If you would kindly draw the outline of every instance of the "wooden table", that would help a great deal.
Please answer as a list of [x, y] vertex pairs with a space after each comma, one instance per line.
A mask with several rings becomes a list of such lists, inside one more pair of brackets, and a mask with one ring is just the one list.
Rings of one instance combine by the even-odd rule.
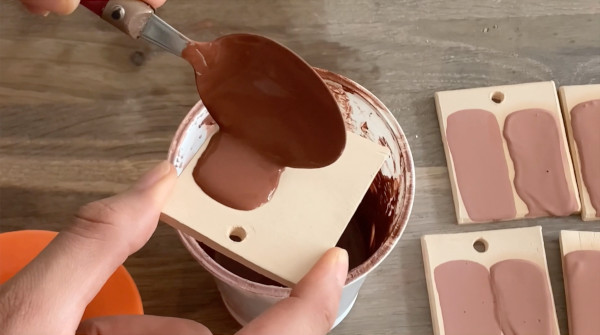
[[[169, 2], [158, 13], [193, 39], [208, 40], [226, 33], [243, 31], [267, 35], [291, 47], [313, 65], [346, 75], [370, 89], [393, 111], [411, 143], [417, 172], [417, 195], [409, 225], [401, 241], [387, 260], [368, 278], [350, 315], [333, 334], [432, 334], [419, 238], [424, 233], [448, 233], [542, 224], [561, 329], [566, 331], [565, 310], [557, 236], [559, 229], [600, 230], [600, 223], [583, 223], [576, 217], [458, 227], [456, 223], [433, 99], [434, 91], [554, 79], [559, 84], [600, 83], [600, 4], [597, 0], [495, 1], [302, 0], [210, 1], [178, 0]], [[80, 205], [122, 190], [145, 170], [164, 157], [176, 127], [197, 98], [191, 71], [183, 61], [140, 42], [133, 41], [82, 9], [68, 17], [49, 16], [45, 18], [26, 15], [15, 1], [0, 1], [0, 232], [22, 229], [61, 229]], [[233, 333], [238, 327], [222, 304], [212, 279], [187, 253], [170, 227], [161, 224], [149, 243], [125, 263], [140, 287], [146, 313], [184, 317], [202, 322], [218, 333]]]

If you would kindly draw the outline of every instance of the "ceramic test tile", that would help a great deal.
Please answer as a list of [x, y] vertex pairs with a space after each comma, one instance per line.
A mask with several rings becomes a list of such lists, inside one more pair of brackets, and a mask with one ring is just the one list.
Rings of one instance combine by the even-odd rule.
[[[573, 131], [571, 123], [571, 110], [580, 103], [600, 99], [600, 84], [596, 85], [561, 86], [559, 92], [565, 124], [566, 127], [575, 170], [582, 207], [582, 211], [581, 216], [584, 221], [600, 220], [600, 216], [597, 216], [597, 211], [592, 205], [589, 193], [582, 177], [580, 154], [573, 136]], [[600, 124], [597, 128], [600, 129]]]
[[[600, 251], [600, 232], [567, 231], [561, 231], [560, 236], [560, 243], [563, 274], [564, 283], [567, 307], [567, 311], [571, 311], [570, 300], [570, 293], [568, 289], [568, 281], [569, 277], [566, 271], [565, 260], [565, 256], [571, 252], [585, 250], [593, 250]], [[569, 327], [569, 333], [577, 335], [573, 330], [574, 326], [570, 314], [568, 323]], [[587, 322], [593, 319], [593, 315], [591, 319], [587, 317]]]
[[[552, 300], [552, 310], [555, 311], [554, 306], [551, 286], [549, 278], [541, 226], [532, 227], [475, 232], [452, 234], [426, 235], [421, 238], [421, 242], [432, 320], [435, 335], [446, 335], [439, 297], [434, 275], [435, 268], [449, 261], [462, 260], [472, 261], [482, 265], [489, 270], [495, 264], [506, 259], [519, 259], [529, 261], [537, 265], [544, 273]], [[560, 335], [556, 313], [553, 313], [553, 335]], [[476, 240], [487, 249], [483, 252], [478, 251], [474, 247]]]
[[[501, 134], [503, 134], [505, 120], [510, 113], [521, 110], [535, 108], [547, 110], [555, 117], [563, 150], [561, 154], [565, 176], [569, 191], [577, 196], [577, 185], [561, 114], [554, 82], [545, 82], [531, 83], [450, 91], [436, 92], [435, 98], [442, 139], [445, 152], [454, 201], [457, 220], [459, 224], [487, 222], [497, 220], [489, 220], [477, 221], [470, 218], [464, 203], [457, 181], [457, 177], [452, 155], [447, 140], [448, 117], [457, 111], [473, 109], [479, 109], [491, 112], [496, 118]], [[500, 221], [525, 218], [529, 211], [527, 206], [517, 193], [514, 186], [515, 171], [513, 163], [508, 150], [506, 139], [502, 136], [502, 147], [508, 170], [508, 175], [512, 190], [516, 214], [514, 218], [500, 219]], [[575, 196], [577, 203], [577, 212], [580, 207], [579, 198]]]
[[[385, 159], [389, 156], [389, 149], [348, 131], [346, 148], [340, 158], [329, 166], [318, 169], [300, 169], [286, 168], [282, 174], [279, 185], [270, 201], [258, 208], [250, 211], [234, 210], [215, 201], [204, 193], [196, 184], [192, 175], [195, 164], [209, 141], [196, 154], [178, 178], [174, 191], [161, 216], [162, 220], [202, 242], [211, 248], [243, 264], [251, 269], [285, 285], [292, 286], [300, 280], [316, 262], [325, 251], [336, 244]], [[244, 238], [239, 242], [233, 241], [229, 236], [233, 234]]]

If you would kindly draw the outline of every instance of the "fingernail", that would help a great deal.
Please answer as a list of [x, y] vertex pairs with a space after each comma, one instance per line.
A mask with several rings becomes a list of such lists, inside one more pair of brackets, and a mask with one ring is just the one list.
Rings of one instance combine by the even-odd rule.
[[27, 10], [31, 13], [37, 15], [44, 16], [44, 17], [49, 15], [50, 11], [44, 8], [34, 5], [29, 4], [27, 3], [23, 3]]
[[348, 254], [346, 250], [341, 248], [337, 248], [336, 263], [336, 277], [340, 286], [345, 285], [348, 273], [348, 266], [349, 261], [348, 258]]
[[170, 162], [166, 161], [163, 161], [157, 165], [153, 168], [147, 172], [138, 180], [133, 187], [134, 189], [141, 190], [147, 189], [151, 187], [164, 178], [171, 170], [173, 168]]

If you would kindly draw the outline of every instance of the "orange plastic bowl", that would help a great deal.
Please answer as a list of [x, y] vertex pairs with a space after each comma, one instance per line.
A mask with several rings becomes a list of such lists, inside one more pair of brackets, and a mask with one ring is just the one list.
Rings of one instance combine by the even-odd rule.
[[[131, 276], [124, 267], [120, 266], [108, 280], [96, 296], [85, 309], [82, 320], [95, 317], [128, 314], [143, 314], [143, 307], [139, 292]], [[0, 234], [0, 286], [22, 269], [42, 251], [58, 233], [50, 231], [24, 230]]]

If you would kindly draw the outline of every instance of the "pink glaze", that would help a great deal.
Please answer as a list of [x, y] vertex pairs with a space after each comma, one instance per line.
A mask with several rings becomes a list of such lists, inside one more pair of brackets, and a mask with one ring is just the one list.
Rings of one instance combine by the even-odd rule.
[[507, 142], [510, 155], [514, 164], [515, 174], [514, 186], [521, 199], [526, 203], [529, 211], [527, 217], [555, 216], [567, 216], [577, 211], [576, 195], [569, 187], [567, 180], [567, 172], [564, 167], [564, 147], [555, 116], [543, 109], [529, 109], [513, 112], [506, 118], [504, 128], [504, 136]]
[[504, 335], [553, 335], [554, 312], [552, 308], [552, 297], [545, 274], [539, 266], [531, 262], [517, 259], [509, 259], [497, 263], [491, 267], [490, 272], [492, 287], [496, 301], [496, 315]]
[[488, 270], [482, 265], [475, 262], [463, 260], [445, 262], [435, 268], [434, 275], [442, 313], [445, 335], [500, 335], [501, 331], [494, 315], [494, 300], [490, 283]]
[[593, 207], [594, 207], [597, 217], [600, 217], [600, 99], [580, 103], [573, 108], [571, 112], [573, 135], [578, 149], [581, 165], [582, 177]]
[[451, 154], [458, 187], [463, 202], [470, 219], [477, 222], [512, 219], [516, 216], [516, 212], [513, 193], [510, 181], [504, 152], [502, 139], [497, 119], [491, 112], [478, 109], [461, 110], [451, 114], [447, 119], [446, 137]]
[[598, 335], [600, 332], [600, 251], [594, 250], [582, 250], [572, 252], [566, 255], [564, 259], [565, 273], [565, 283], [567, 294], [569, 329], [570, 335]]

